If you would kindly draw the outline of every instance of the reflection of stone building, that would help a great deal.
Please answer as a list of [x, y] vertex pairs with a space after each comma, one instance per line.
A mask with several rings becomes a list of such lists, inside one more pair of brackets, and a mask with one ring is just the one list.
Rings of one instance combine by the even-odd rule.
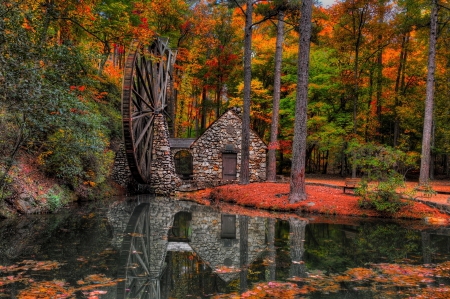
[[[240, 222], [240, 218], [235, 215], [223, 215], [216, 211], [211, 210], [208, 206], [201, 209], [200, 208], [193, 210], [191, 223], [192, 233], [191, 240], [189, 244], [194, 251], [213, 269], [218, 269], [218, 275], [225, 281], [229, 281], [237, 277], [240, 267], [241, 256], [240, 251], [240, 244], [245, 237], [248, 244], [247, 252], [249, 265], [257, 256], [261, 252], [267, 249], [267, 245], [265, 242], [265, 232], [267, 219], [260, 217], [250, 218], [248, 222], [248, 232], [247, 236], [241, 236]], [[232, 228], [224, 226], [224, 220], [229, 224], [234, 224], [235, 238], [229, 235]], [[231, 270], [231, 274], [225, 272]], [[235, 220], [230, 222], [230, 218]], [[226, 236], [222, 233], [227, 232]]]
[[[171, 200], [167, 198], [159, 198], [155, 200], [148, 196], [139, 196], [135, 203], [125, 202], [110, 209], [108, 216], [110, 222], [114, 229], [114, 244], [120, 249], [127, 223], [133, 211], [133, 207], [145, 202], [149, 203], [150, 230], [151, 234], [148, 246], [150, 250], [151, 271], [153, 276], [158, 276], [163, 269], [166, 251], [194, 251], [212, 270], [224, 267], [237, 270], [233, 274], [218, 273], [219, 277], [226, 281], [236, 277], [240, 267], [240, 240], [245, 237], [248, 245], [247, 254], [248, 263], [252, 262], [258, 255], [268, 247], [265, 241], [266, 218], [257, 217], [248, 219], [248, 231], [247, 236], [240, 236], [240, 220], [236, 215], [223, 215], [212, 207], [199, 205], [194, 203]], [[170, 242], [173, 237], [172, 230], [174, 219], [186, 212], [190, 212], [189, 235], [186, 243]], [[222, 221], [226, 221], [229, 226], [223, 225]], [[235, 234], [233, 238], [233, 229]]]

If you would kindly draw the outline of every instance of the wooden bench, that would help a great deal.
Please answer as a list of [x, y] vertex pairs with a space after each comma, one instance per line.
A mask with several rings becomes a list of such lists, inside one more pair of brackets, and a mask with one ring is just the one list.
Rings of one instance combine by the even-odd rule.
[[359, 183], [360, 183], [361, 179], [359, 178], [346, 178], [345, 181], [345, 186], [343, 187], [343, 191], [345, 194], [346, 189], [353, 189], [357, 188]]

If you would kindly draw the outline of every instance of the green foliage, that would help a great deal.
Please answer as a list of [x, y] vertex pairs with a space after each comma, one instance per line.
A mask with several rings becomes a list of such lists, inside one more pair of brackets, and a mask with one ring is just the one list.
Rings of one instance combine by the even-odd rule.
[[[350, 143], [347, 151], [350, 155], [351, 162], [356, 164], [356, 165], [364, 174], [369, 180], [384, 180], [391, 176], [390, 170], [392, 170], [400, 174], [404, 177], [408, 171], [416, 167], [419, 156], [417, 152], [408, 152], [406, 153], [388, 146], [379, 145], [374, 143], [368, 143], [362, 144], [357, 141], [354, 141]], [[352, 156], [354, 152], [356, 156]]]
[[[51, 38], [55, 28], [39, 22], [42, 18], [42, 10], [30, 6], [26, 12], [14, 5], [5, 11], [5, 5], [0, 7], [0, 71], [0, 165], [7, 172], [0, 178], [7, 178], [8, 166], [13, 164], [15, 158], [14, 145], [17, 144], [36, 156], [40, 165], [49, 175], [60, 178], [62, 183], [75, 190], [81, 183], [91, 188], [106, 181], [115, 156], [109, 148], [111, 138], [119, 138], [121, 129], [120, 120], [120, 95], [118, 87], [104, 79], [96, 76], [97, 65], [92, 63], [92, 53], [82, 50], [82, 44], [75, 46], [68, 43], [60, 44]], [[49, 209], [56, 209], [61, 202], [55, 194], [49, 196]], [[23, 25], [24, 19], [34, 21], [32, 30]]]
[[360, 207], [370, 209], [374, 209], [380, 212], [390, 214], [395, 213], [402, 207], [409, 203], [401, 198], [401, 195], [397, 193], [397, 189], [405, 186], [405, 176], [407, 171], [415, 167], [418, 155], [414, 153], [405, 153], [387, 146], [383, 146], [371, 143], [361, 144], [354, 142], [349, 144], [348, 153], [356, 153], [356, 159], [352, 161], [363, 172], [365, 176], [360, 185], [354, 192], [360, 196], [359, 203]]
[[54, 187], [48, 191], [48, 193], [43, 196], [46, 202], [47, 208], [48, 208], [50, 212], [55, 212], [61, 208], [65, 205], [70, 201], [70, 193], [66, 190], [60, 187]]
[[396, 192], [397, 188], [405, 186], [404, 179], [401, 175], [393, 171], [390, 171], [387, 177], [384, 181], [380, 181], [375, 185], [369, 185], [366, 180], [363, 180], [359, 187], [354, 192], [361, 197], [358, 201], [360, 208], [373, 209], [382, 213], [392, 214], [398, 212], [401, 208], [409, 203], [408, 201], [402, 199], [400, 194]]

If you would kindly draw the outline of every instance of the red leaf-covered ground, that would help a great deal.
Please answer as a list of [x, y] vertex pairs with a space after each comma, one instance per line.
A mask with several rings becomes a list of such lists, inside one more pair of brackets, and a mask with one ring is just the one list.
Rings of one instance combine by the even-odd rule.
[[[409, 205], [402, 208], [399, 212], [394, 215], [385, 215], [372, 210], [358, 208], [358, 197], [351, 194], [352, 190], [344, 194], [342, 189], [343, 181], [325, 182], [330, 186], [316, 185], [306, 185], [306, 192], [308, 196], [307, 200], [294, 204], [290, 204], [288, 200], [289, 187], [289, 183], [254, 183], [247, 185], [227, 185], [191, 193], [185, 193], [180, 195], [181, 198], [196, 201], [205, 204], [222, 201], [234, 203], [240, 206], [254, 207], [259, 209], [280, 211], [287, 212], [301, 212], [318, 214], [335, 215], [377, 217], [387, 217], [413, 219], [422, 219], [427, 218], [429, 222], [450, 223], [450, 216], [441, 212], [422, 203], [411, 201]], [[309, 184], [314, 183], [319, 184], [310, 180]], [[326, 183], [322, 181], [321, 184]]]

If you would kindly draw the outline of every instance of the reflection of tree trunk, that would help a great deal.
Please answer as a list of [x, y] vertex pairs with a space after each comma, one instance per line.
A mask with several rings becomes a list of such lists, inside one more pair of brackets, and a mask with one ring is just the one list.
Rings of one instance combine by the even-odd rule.
[[302, 259], [304, 251], [305, 231], [306, 226], [307, 222], [296, 218], [289, 218], [290, 230], [290, 252], [291, 260], [290, 277], [305, 277], [306, 267]]
[[164, 281], [162, 284], [161, 291], [161, 298], [169, 298], [170, 290], [173, 286], [171, 284], [172, 280], [171, 280], [173, 273], [173, 261], [172, 252], [168, 251], [166, 254], [167, 267], [166, 268], [165, 273], [163, 277]]
[[431, 258], [430, 247], [431, 245], [430, 234], [426, 232], [421, 232], [422, 244], [423, 263], [426, 264], [430, 264], [431, 262]]
[[247, 284], [248, 262], [248, 227], [249, 217], [240, 215], [239, 218], [239, 222], [240, 244], [240, 270], [241, 268], [240, 277], [240, 293], [246, 292], [248, 288]]
[[270, 281], [274, 281], [276, 278], [276, 251], [274, 243], [275, 235], [275, 222], [276, 222], [274, 218], [269, 218], [268, 221], [268, 249], [269, 253], [268, 256], [268, 260], [269, 276], [267, 280]]

